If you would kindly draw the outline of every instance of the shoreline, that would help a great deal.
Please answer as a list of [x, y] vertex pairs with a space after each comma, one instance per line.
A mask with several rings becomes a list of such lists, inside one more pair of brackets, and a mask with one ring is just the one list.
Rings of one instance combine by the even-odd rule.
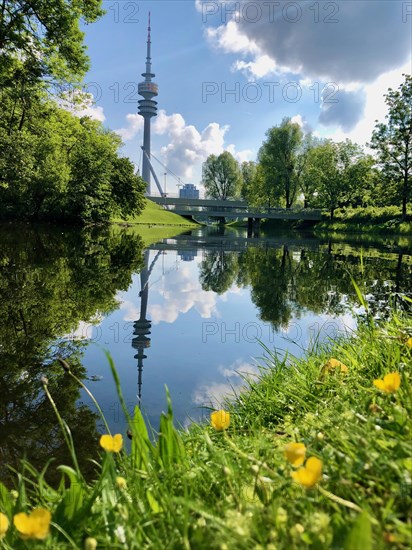
[[[230, 414], [222, 424], [193, 424], [185, 431], [175, 429], [168, 393], [168, 411], [162, 415], [157, 443], [152, 443], [138, 406], [130, 423], [132, 441], [130, 454], [101, 448], [103, 467], [96, 482], [86, 485], [75, 472], [69, 474], [72, 488], [49, 489], [43, 480], [25, 491], [31, 493], [31, 505], [49, 509], [53, 521], [81, 549], [86, 536], [95, 538], [99, 548], [111, 548], [120, 543], [118, 528], [122, 525], [121, 536], [128, 548], [161, 548], [167, 545], [180, 548], [277, 548], [282, 550], [296, 547], [353, 548], [353, 543], [362, 540], [362, 549], [383, 548], [389, 541], [402, 550], [408, 548], [412, 505], [409, 479], [412, 473], [411, 448], [412, 380], [412, 318], [393, 315], [392, 320], [381, 324], [375, 323], [372, 318], [328, 344], [315, 343], [302, 359], [271, 354], [258, 379], [249, 378], [248, 387], [232, 401], [218, 405]], [[17, 501], [7, 489], [2, 488], [2, 502], [8, 503], [4, 510], [11, 520], [14, 513], [27, 506], [21, 496]], [[48, 542], [56, 550], [66, 548], [67, 540], [54, 528]], [[3, 541], [5, 549], [16, 548], [17, 535], [12, 528]], [[380, 388], [389, 373], [395, 373], [399, 380], [384, 391]], [[321, 470], [313, 474], [302, 474], [313, 456]], [[113, 365], [112, 369], [122, 405], [122, 395]], [[65, 376], [69, 376], [70, 366], [63, 364]], [[75, 500], [72, 491], [82, 492]], [[25, 494], [20, 484], [19, 494]]]

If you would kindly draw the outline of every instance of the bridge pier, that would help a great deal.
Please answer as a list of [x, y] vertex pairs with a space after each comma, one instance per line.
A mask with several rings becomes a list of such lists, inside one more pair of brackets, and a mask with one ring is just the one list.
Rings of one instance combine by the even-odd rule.
[[248, 218], [248, 222], [247, 233], [248, 238], [252, 237], [253, 233], [253, 218]]
[[255, 237], [259, 237], [260, 233], [260, 218], [254, 218], [250, 217], [249, 219], [248, 217], [248, 227], [247, 234], [248, 238]]

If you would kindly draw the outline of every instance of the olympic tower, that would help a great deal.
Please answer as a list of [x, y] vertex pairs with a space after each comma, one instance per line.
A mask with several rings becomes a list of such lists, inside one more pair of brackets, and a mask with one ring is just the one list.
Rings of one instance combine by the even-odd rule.
[[[147, 46], [146, 71], [141, 75], [146, 79], [138, 85], [138, 92], [144, 99], [138, 101], [138, 112], [144, 119], [144, 131], [143, 148], [149, 158], [151, 154], [151, 118], [157, 115], [157, 102], [153, 98], [158, 95], [158, 85], [151, 80], [156, 76], [151, 71], [151, 38], [150, 11], [149, 14], [148, 33]], [[142, 177], [146, 184], [146, 194], [150, 195], [151, 190], [150, 188], [151, 178], [148, 158], [143, 153]]]

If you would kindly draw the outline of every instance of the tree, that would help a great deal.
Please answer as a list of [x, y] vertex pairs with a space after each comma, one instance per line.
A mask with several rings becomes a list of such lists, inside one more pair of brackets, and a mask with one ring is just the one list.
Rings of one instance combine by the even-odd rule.
[[250, 161], [245, 161], [241, 164], [242, 180], [241, 195], [243, 199], [250, 202], [254, 192], [253, 186], [254, 186], [257, 168], [256, 162]]
[[119, 211], [121, 217], [125, 218], [129, 215], [138, 215], [143, 211], [145, 204], [144, 194], [146, 190], [146, 184], [142, 178], [134, 173], [134, 167], [131, 161], [127, 158], [114, 156], [112, 163], [110, 181], [112, 196], [112, 201], [115, 209]]
[[341, 184], [338, 171], [338, 153], [336, 145], [329, 140], [312, 150], [310, 154], [310, 162], [307, 171], [307, 177], [313, 181], [317, 190], [317, 201], [318, 205], [328, 209], [330, 213], [330, 219], [333, 219], [334, 212], [338, 205], [345, 191]]
[[291, 122], [289, 118], [284, 118], [280, 126], [273, 127], [266, 132], [267, 138], [260, 149], [258, 155], [258, 159], [265, 175], [266, 183], [270, 187], [272, 198], [276, 201], [283, 197], [285, 201], [286, 208], [291, 208], [296, 196], [298, 187], [296, 174], [297, 156], [298, 151], [301, 144], [303, 135], [299, 125]]
[[212, 291], [218, 294], [222, 294], [228, 290], [234, 282], [236, 278], [238, 270], [236, 252], [219, 250], [217, 251], [208, 252], [200, 265], [199, 272], [199, 280], [204, 291]]
[[304, 137], [300, 148], [297, 154], [296, 163], [296, 175], [298, 186], [304, 197], [304, 208], [308, 208], [310, 202], [311, 202], [316, 191], [315, 183], [310, 174], [310, 167], [311, 153], [318, 145], [322, 144], [323, 141], [315, 137], [311, 133], [307, 133]]
[[389, 89], [385, 97], [388, 108], [387, 123], [377, 123], [372, 136], [370, 147], [378, 152], [378, 163], [385, 177], [397, 184], [402, 206], [402, 215], [405, 220], [407, 213], [407, 204], [411, 197], [412, 157], [412, 75], [404, 75], [405, 81], [399, 86], [398, 90]]
[[140, 177], [135, 176], [132, 162], [117, 155], [122, 142], [117, 135], [103, 128], [101, 123], [86, 117], [81, 119], [58, 107], [55, 102], [44, 97], [32, 97], [25, 122], [19, 129], [19, 116], [10, 128], [9, 116], [10, 112], [9, 94], [5, 93], [0, 99], [0, 107], [5, 107], [0, 114], [0, 217], [39, 220], [73, 221], [83, 223], [108, 221], [113, 213], [124, 217], [133, 214], [138, 215], [144, 207], [144, 185]]
[[354, 198], [361, 194], [367, 180], [371, 165], [367, 160], [361, 147], [348, 140], [338, 143], [328, 140], [312, 149], [309, 153], [305, 170], [305, 176], [313, 183], [316, 195], [316, 204], [329, 210], [331, 221], [333, 219], [336, 208], [349, 205]]
[[241, 182], [241, 174], [239, 165], [230, 152], [226, 151], [218, 156], [210, 155], [203, 164], [202, 175], [202, 182], [208, 196], [218, 199], [223, 200], [237, 196], [239, 193]]
[[2, 54], [2, 63], [0, 71], [0, 87], [6, 87], [13, 84], [16, 71], [23, 65], [24, 69], [38, 80], [48, 77], [54, 80], [78, 83], [87, 71], [89, 67], [89, 61], [83, 41], [84, 34], [79, 27], [81, 22], [91, 23], [97, 20], [104, 12], [101, 8], [101, 0], [3, 0], [0, 4], [0, 50]]
[[[72, 372], [82, 379], [87, 375], [80, 361], [87, 343], [68, 338], [78, 327], [80, 321], [93, 323], [97, 313], [105, 314], [118, 309], [117, 291], [130, 287], [133, 275], [143, 267], [143, 243], [141, 237], [115, 228], [95, 228], [72, 231], [24, 225], [19, 228], [0, 227], [1, 256], [0, 283], [0, 443], [1, 449], [0, 474], [2, 481], [10, 485], [11, 467], [19, 468], [21, 459], [25, 458], [40, 471], [53, 456], [56, 465], [67, 462], [67, 449], [62, 433], [56, 426], [56, 417], [40, 383], [41, 377], [47, 375], [50, 390], [64, 419], [70, 427], [82, 471], [88, 478], [95, 473], [90, 458], [97, 458], [97, 415], [85, 404], [81, 404], [80, 386], [65, 374], [56, 359], [63, 356], [70, 364]], [[45, 478], [58, 484], [62, 475], [51, 464]]]

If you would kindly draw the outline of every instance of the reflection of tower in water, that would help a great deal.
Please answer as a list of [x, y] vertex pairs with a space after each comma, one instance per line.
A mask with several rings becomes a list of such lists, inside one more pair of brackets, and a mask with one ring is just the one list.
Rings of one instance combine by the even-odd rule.
[[149, 287], [149, 278], [155, 264], [160, 254], [160, 250], [156, 255], [149, 268], [149, 250], [145, 250], [144, 255], [144, 266], [140, 274], [141, 289], [139, 294], [140, 300], [140, 317], [134, 324], [134, 337], [132, 340], [132, 347], [138, 352], [134, 357], [138, 362], [138, 401], [140, 406], [141, 400], [142, 384], [143, 362], [147, 357], [143, 351], [151, 346], [151, 339], [149, 338], [151, 326], [151, 321], [147, 319], [147, 311]]

